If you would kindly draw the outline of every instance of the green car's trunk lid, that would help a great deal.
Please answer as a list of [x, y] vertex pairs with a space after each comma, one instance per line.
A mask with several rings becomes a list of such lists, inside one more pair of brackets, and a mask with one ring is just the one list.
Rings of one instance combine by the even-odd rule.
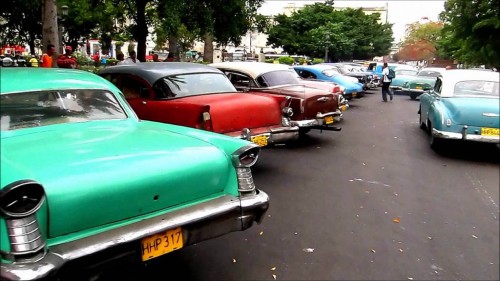
[[231, 167], [224, 153], [216, 147], [198, 139], [168, 131], [155, 130], [148, 122], [142, 122], [137, 125], [113, 126], [97, 126], [80, 131], [69, 125], [57, 133], [41, 132], [15, 137], [15, 141], [3, 140], [2, 163], [11, 163], [19, 170], [30, 171], [31, 178], [42, 183], [46, 191], [49, 213], [49, 237], [55, 237], [135, 217], [223, 192], [226, 187]]

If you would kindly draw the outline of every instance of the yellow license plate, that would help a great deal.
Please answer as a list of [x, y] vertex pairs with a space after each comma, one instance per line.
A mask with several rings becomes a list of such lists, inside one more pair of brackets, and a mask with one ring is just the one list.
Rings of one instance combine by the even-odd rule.
[[266, 135], [259, 135], [257, 136], [252, 136], [251, 139], [252, 142], [260, 146], [267, 146], [268, 144], [268, 139]]
[[421, 90], [422, 90], [422, 86], [416, 86], [416, 89]]
[[326, 124], [330, 124], [334, 123], [334, 119], [333, 116], [329, 116], [325, 117], [325, 122]]
[[352, 97], [356, 97], [357, 95], [357, 93], [355, 91], [353, 94], [352, 92]]
[[182, 228], [178, 226], [178, 228], [170, 230], [150, 236], [145, 238], [141, 240], [142, 252], [142, 260], [146, 261], [179, 249], [183, 247], [183, 243]]
[[499, 136], [500, 134], [500, 129], [498, 128], [481, 128], [481, 135], [484, 136]]

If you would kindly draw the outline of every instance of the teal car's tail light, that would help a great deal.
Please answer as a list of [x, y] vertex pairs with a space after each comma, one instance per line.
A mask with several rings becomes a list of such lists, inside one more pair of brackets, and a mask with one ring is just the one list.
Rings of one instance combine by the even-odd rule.
[[236, 151], [232, 156], [232, 162], [236, 169], [237, 176], [238, 182], [238, 188], [240, 193], [246, 193], [255, 191], [255, 186], [252, 175], [251, 171], [251, 167], [256, 163], [260, 151], [260, 147], [254, 144], [250, 144], [243, 147]]
[[41, 233], [36, 216], [36, 212], [40, 209], [45, 199], [45, 193], [43, 187], [39, 184], [30, 180], [24, 180], [12, 183], [8, 185], [0, 191], [0, 215], [5, 218], [6, 225], [11, 248], [11, 255], [22, 258], [28, 258], [44, 249], [45, 242]]

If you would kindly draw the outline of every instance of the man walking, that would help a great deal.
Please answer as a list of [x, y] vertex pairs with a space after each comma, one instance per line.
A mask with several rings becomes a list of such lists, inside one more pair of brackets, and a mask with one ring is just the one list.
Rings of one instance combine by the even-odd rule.
[[392, 80], [391, 79], [389, 76], [390, 71], [389, 70], [388, 65], [386, 62], [383, 64], [382, 75], [383, 76], [382, 79], [383, 84], [382, 87], [382, 94], [383, 102], [387, 102], [387, 94], [388, 96], [389, 94], [391, 102], [393, 99], [393, 95], [390, 91], [389, 88]]

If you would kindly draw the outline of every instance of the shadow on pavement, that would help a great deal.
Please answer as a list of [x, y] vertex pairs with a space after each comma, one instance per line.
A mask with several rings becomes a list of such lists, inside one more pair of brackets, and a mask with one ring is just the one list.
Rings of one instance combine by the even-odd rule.
[[495, 163], [500, 163], [500, 146], [497, 144], [491, 144], [470, 142], [454, 141], [449, 141], [442, 147], [436, 152], [441, 156], [449, 158], [462, 160]]

